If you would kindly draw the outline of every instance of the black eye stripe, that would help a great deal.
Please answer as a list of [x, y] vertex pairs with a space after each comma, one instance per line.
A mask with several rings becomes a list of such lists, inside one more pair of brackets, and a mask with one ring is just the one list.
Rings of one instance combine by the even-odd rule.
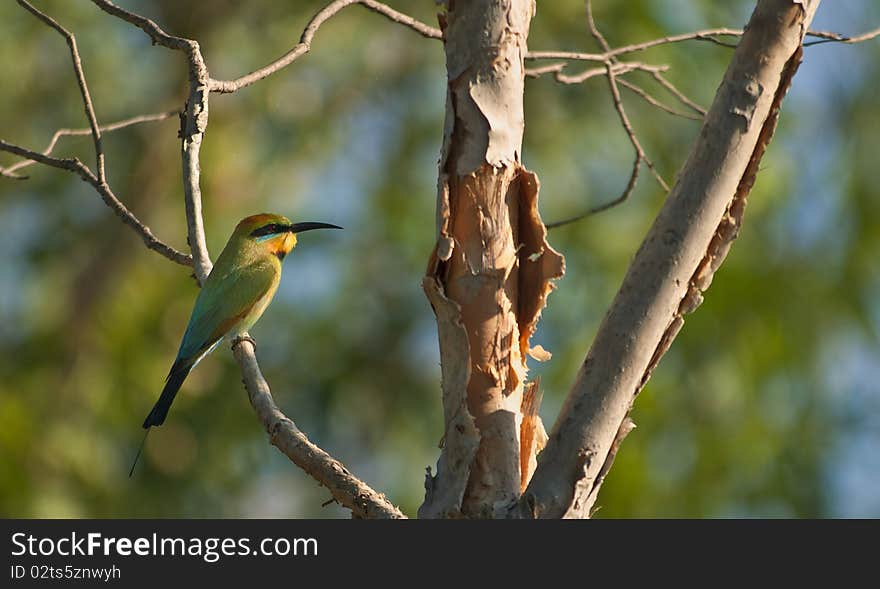
[[286, 228], [278, 224], [272, 223], [259, 228], [253, 231], [250, 235], [253, 237], [257, 237], [275, 234], [283, 233], [286, 229]]

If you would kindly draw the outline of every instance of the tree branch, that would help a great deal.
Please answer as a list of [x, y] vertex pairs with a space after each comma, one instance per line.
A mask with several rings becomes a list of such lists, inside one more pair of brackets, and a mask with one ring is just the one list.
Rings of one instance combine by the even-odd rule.
[[320, 26], [326, 21], [346, 7], [357, 4], [384, 16], [395, 23], [401, 24], [413, 30], [426, 38], [442, 39], [442, 32], [438, 29], [429, 26], [409, 16], [399, 12], [380, 2], [373, 0], [337, 0], [327, 5], [309, 21], [300, 38], [299, 43], [281, 57], [265, 66], [237, 79], [229, 81], [210, 79], [210, 88], [211, 92], [226, 93], [231, 93], [248, 86], [273, 74], [289, 65], [303, 55], [310, 51], [312, 39]]
[[159, 253], [173, 262], [186, 266], [192, 266], [192, 258], [159, 240], [146, 225], [141, 222], [115, 195], [107, 182], [103, 182], [84, 164], [78, 158], [55, 158], [0, 140], [0, 150], [5, 151], [42, 164], [76, 173], [86, 182], [93, 186], [107, 206], [111, 208], [122, 221], [138, 233], [148, 248]]
[[804, 47], [831, 42], [836, 42], [848, 44], [858, 43], [873, 39], [880, 36], [880, 27], [855, 36], [849, 36], [837, 33], [822, 31], [809, 31], [807, 36], [818, 37], [820, 40], [804, 43]]
[[85, 112], [88, 120], [93, 138], [96, 161], [97, 178], [103, 184], [106, 180], [104, 156], [101, 139], [101, 132], [97, 120], [83, 69], [76, 42], [75, 37], [52, 18], [37, 9], [26, 0], [17, 0], [19, 4], [47, 25], [55, 30], [65, 38], [70, 50], [72, 63], [81, 94]]
[[[524, 391], [530, 342], [553, 282], [564, 272], [564, 259], [546, 242], [546, 231], [537, 210], [538, 178], [519, 163], [522, 147], [524, 70], [523, 57], [535, 4], [530, 0], [482, 0], [470, 2], [446, 2], [444, 31], [447, 77], [446, 121], [438, 168], [437, 238], [422, 285], [437, 318], [442, 373], [441, 382], [444, 413], [444, 439], [435, 477], [427, 473], [425, 500], [419, 510], [419, 517], [495, 517], [520, 496], [523, 478], [528, 478], [538, 443], [522, 447], [524, 408], [532, 405]], [[541, 431], [534, 406], [526, 426]]]
[[571, 52], [561, 51], [531, 51], [526, 55], [526, 59], [534, 60], [549, 59], [560, 59], [582, 61], [593, 61], [603, 63], [608, 60], [629, 53], [638, 52], [662, 45], [676, 43], [691, 40], [701, 40], [726, 45], [718, 41], [715, 37], [722, 36], [742, 36], [742, 30], [727, 28], [714, 28], [663, 37], [639, 43], [624, 46], [613, 49], [609, 48], [600, 53]]
[[622, 193], [617, 197], [612, 200], [590, 208], [580, 214], [558, 221], [547, 223], [545, 227], [549, 230], [571, 224], [581, 220], [587, 217], [610, 209], [626, 201], [636, 186], [640, 169], [641, 158], [636, 154], [628, 181]]
[[695, 309], [738, 232], [747, 195], [753, 183], [760, 160], [774, 130], [780, 103], [800, 60], [803, 37], [819, 1], [759, 0], [684, 168], [638, 252], [598, 332], [541, 455], [532, 481], [511, 515], [519, 517], [578, 517], [588, 513], [615, 447], [628, 428], [625, 421], [635, 397], [683, 324], [683, 315]]
[[400, 519], [405, 517], [384, 495], [375, 491], [354, 476], [339, 462], [313, 443], [297, 427], [294, 422], [285, 416], [277, 406], [255, 359], [253, 344], [244, 338], [233, 345], [233, 352], [241, 368], [244, 384], [255, 413], [269, 435], [272, 444], [307, 473], [327, 487], [336, 501], [352, 510], [353, 516], [361, 518]]
[[[662, 45], [677, 43], [692, 40], [705, 41], [734, 49], [738, 45], [721, 41], [716, 37], [742, 37], [744, 33], [742, 29], [722, 28], [701, 30], [658, 38], [643, 42], [606, 50], [602, 53], [573, 52], [561, 51], [530, 51], [525, 58], [530, 60], [557, 59], [600, 62], [629, 53], [639, 52]], [[858, 35], [852, 36], [832, 32], [811, 30], [807, 32], [807, 36], [819, 38], [819, 41], [804, 43], [804, 47], [830, 42], [836, 42], [850, 44], [858, 43], [870, 40], [880, 36], [880, 27]]]
[[665, 192], [669, 192], [669, 187], [665, 181], [656, 169], [652, 161], [647, 155], [640, 143], [623, 106], [622, 100], [615, 75], [612, 70], [612, 63], [607, 64], [608, 73], [607, 77], [615, 108], [621, 121], [621, 123], [635, 151], [637, 160], [644, 161], [646, 165]]
[[[556, 59], [575, 61], [593, 61], [605, 63], [605, 67], [590, 68], [577, 75], [567, 75], [563, 73], [569, 61], [526, 69], [526, 76], [536, 78], [552, 72], [556, 81], [565, 84], [577, 84], [601, 75], [607, 75], [617, 113], [636, 152], [636, 160], [628, 182], [621, 195], [610, 201], [591, 208], [575, 216], [547, 224], [548, 229], [564, 226], [609, 209], [626, 201], [635, 187], [638, 176], [640, 163], [644, 161], [660, 185], [668, 192], [669, 188], [641, 147], [625, 113], [619, 94], [618, 84], [627, 88], [657, 108], [674, 115], [701, 121], [706, 114], [706, 110], [688, 97], [663, 75], [669, 66], [654, 66], [637, 62], [619, 63], [616, 58], [624, 54], [642, 51], [658, 46], [692, 40], [708, 41], [723, 46], [735, 48], [736, 44], [719, 41], [717, 37], [729, 36], [740, 37], [744, 34], [740, 29], [721, 28], [709, 29], [673, 35], [612, 49], [596, 26], [592, 13], [591, 1], [587, 1], [587, 22], [591, 34], [599, 44], [603, 53], [594, 53], [551, 51], [534, 51], [527, 53], [526, 58], [531, 60]], [[635, 70], [646, 71], [681, 103], [700, 115], [696, 116], [675, 110], [662, 103], [641, 87], [619, 77], [624, 74]], [[807, 36], [818, 37], [819, 41], [804, 43], [804, 47], [828, 42], [857, 43], [880, 37], [880, 27], [859, 35], [851, 36], [823, 31], [808, 31]], [[613, 64], [609, 70], [608, 62]]]
[[[593, 214], [609, 209], [626, 201], [633, 191], [637, 183], [641, 162], [645, 163], [658, 183], [666, 193], [670, 188], [657, 170], [640, 143], [624, 107], [618, 85], [617, 74], [615, 70], [621, 64], [613, 54], [607, 41], [598, 28], [593, 17], [591, 0], [586, 0], [586, 18], [589, 31], [605, 54], [610, 56], [604, 61], [604, 68], [615, 110], [635, 152], [635, 157], [631, 173], [624, 191], [616, 198], [599, 206], [593, 207], [582, 213], [567, 219], [547, 224], [548, 230], [576, 222]], [[659, 73], [655, 67], [652, 73]]]
[[618, 84], [626, 88], [644, 100], [649, 104], [669, 114], [676, 116], [693, 120], [702, 120], [702, 116], [677, 110], [661, 102], [641, 87], [618, 76], [617, 80]]
[[106, 12], [139, 28], [149, 35], [153, 42], [173, 50], [181, 51], [187, 56], [189, 67], [190, 89], [181, 123], [183, 182], [188, 225], [188, 242], [193, 253], [193, 265], [195, 276], [200, 283], [206, 279], [212, 266], [206, 246], [203, 222], [200, 182], [199, 154], [208, 116], [208, 73], [197, 42], [167, 34], [152, 20], [120, 8], [108, 0], [92, 0], [94, 4]]
[[699, 114], [701, 119], [706, 116], [707, 110], [690, 99], [673, 84], [668, 80], [659, 72], [653, 72], [652, 75], [655, 79], [684, 105], [687, 106]]
[[[180, 114], [179, 110], [172, 110], [166, 112], [136, 116], [98, 127], [101, 133], [110, 132], [143, 123], [161, 121]], [[63, 128], [55, 131], [47, 147], [42, 151], [42, 155], [50, 155], [61, 137], [68, 136], [81, 136], [92, 135], [92, 129], [75, 129]], [[0, 175], [18, 179], [27, 179], [27, 176], [19, 176], [14, 173], [38, 162], [27, 159], [15, 163], [5, 168], [0, 167]]]
[[[40, 153], [0, 140], [0, 149], [43, 164], [76, 173], [85, 181], [93, 186], [103, 200], [122, 220], [139, 234], [147, 247], [159, 253], [174, 262], [188, 266], [192, 266], [192, 258], [169, 246], [154, 236], [150, 229], [142, 223], [137, 218], [115, 195], [106, 180], [103, 149], [101, 143], [101, 132], [97, 120], [74, 36], [56, 21], [36, 8], [25, 0], [18, 0], [19, 4], [45, 24], [60, 33], [66, 40], [70, 50], [72, 63], [90, 127], [89, 131], [82, 134], [89, 134], [93, 137], [96, 159], [97, 175], [77, 158], [58, 159], [48, 156], [60, 133], [58, 131], [44, 154]], [[2, 171], [4, 176], [20, 178], [8, 169]], [[28, 163], [22, 162], [20, 168]]]
[[[587, 69], [576, 75], [567, 75], [562, 72], [568, 64], [564, 62], [534, 68], [525, 69], [525, 77], [538, 78], [547, 73], [553, 73], [557, 82], [568, 85], [582, 83], [591, 78], [608, 74], [606, 66]], [[618, 62], [613, 64], [612, 70], [617, 77], [633, 71], [642, 71], [653, 74], [659, 72], [664, 72], [669, 69], [669, 65], [653, 65], [640, 62]]]
[[[401, 518], [406, 517], [383, 496], [349, 473], [341, 463], [313, 444], [278, 408], [273, 399], [268, 385], [260, 371], [253, 344], [244, 339], [234, 342], [233, 353], [239, 364], [243, 379], [251, 404], [270, 436], [271, 443], [320, 483], [329, 489], [336, 500], [359, 517]], [[188, 56], [190, 71], [190, 91], [182, 130], [183, 146], [182, 150], [184, 189], [187, 221], [196, 277], [201, 285], [207, 279], [212, 267], [205, 240], [199, 181], [199, 149], [208, 121], [208, 101], [210, 77], [197, 42], [167, 34], [153, 21], [120, 8], [105, 0], [91, 0], [102, 9], [142, 29], [157, 43], [171, 49], [182, 51]]]

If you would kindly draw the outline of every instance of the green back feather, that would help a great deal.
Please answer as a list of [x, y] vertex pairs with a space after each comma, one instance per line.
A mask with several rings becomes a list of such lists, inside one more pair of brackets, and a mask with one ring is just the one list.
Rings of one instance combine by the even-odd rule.
[[215, 266], [199, 293], [178, 353], [178, 359], [194, 362], [224, 336], [240, 324], [258, 301], [268, 294], [273, 294], [280, 280], [281, 264], [274, 256], [267, 254], [263, 248], [257, 247], [243, 236], [232, 236], [218, 259]]

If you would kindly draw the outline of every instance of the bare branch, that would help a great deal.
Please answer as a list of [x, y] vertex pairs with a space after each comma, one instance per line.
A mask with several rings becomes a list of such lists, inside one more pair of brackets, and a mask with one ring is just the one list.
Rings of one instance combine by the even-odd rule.
[[548, 230], [571, 224], [579, 221], [585, 218], [612, 208], [626, 201], [634, 189], [636, 185], [640, 169], [641, 159], [637, 154], [634, 160], [632, 170], [626, 186], [621, 194], [613, 200], [607, 202], [589, 209], [584, 212], [569, 218], [546, 224]]
[[86, 182], [93, 186], [103, 200], [122, 220], [139, 234], [147, 247], [159, 253], [174, 262], [186, 266], [192, 266], [192, 261], [191, 257], [169, 246], [157, 238], [148, 227], [138, 220], [136, 216], [118, 199], [106, 181], [102, 181], [84, 164], [78, 158], [57, 158], [46, 155], [0, 140], [0, 149], [42, 164], [76, 173]]
[[[618, 84], [627, 88], [654, 106], [671, 114], [695, 120], [703, 120], [707, 110], [689, 98], [663, 75], [669, 66], [652, 66], [638, 62], [619, 62], [616, 57], [628, 53], [642, 51], [662, 45], [692, 40], [709, 41], [723, 46], [736, 47], [736, 45], [719, 41], [716, 37], [723, 36], [741, 37], [744, 33], [741, 29], [715, 28], [669, 36], [612, 49], [596, 25], [592, 12], [591, 0], [586, 1], [586, 18], [590, 32], [604, 53], [583, 53], [552, 51], [534, 51], [527, 54], [526, 59], [556, 59], [603, 62], [606, 66], [588, 69], [577, 75], [565, 75], [566, 61], [525, 70], [528, 77], [537, 78], [544, 74], [553, 73], [556, 81], [565, 84], [576, 84], [601, 75], [607, 75], [616, 110], [623, 126], [636, 152], [636, 158], [630, 177], [624, 190], [617, 198], [572, 217], [547, 224], [548, 229], [556, 228], [570, 224], [625, 202], [636, 185], [640, 162], [644, 161], [660, 185], [668, 192], [668, 186], [642, 148], [626, 114], [620, 95]], [[641, 87], [618, 76], [635, 70], [646, 71], [662, 86], [684, 105], [700, 115], [696, 116], [675, 110], [660, 102]], [[852, 37], [824, 31], [808, 31], [807, 35], [822, 39], [814, 42], [804, 43], [804, 47], [827, 42], [857, 43], [880, 37], [880, 28]]]
[[401, 519], [406, 517], [384, 495], [375, 491], [350, 473], [342, 464], [310, 441], [304, 433], [298, 429], [294, 422], [285, 416], [277, 406], [256, 361], [252, 343], [243, 338], [233, 348], [233, 352], [240, 365], [249, 400], [260, 421], [270, 437], [270, 442], [299, 467], [330, 490], [334, 500], [352, 510], [353, 516], [361, 518]]
[[315, 15], [309, 22], [301, 35], [299, 43], [281, 57], [262, 68], [234, 80], [227, 81], [210, 79], [210, 88], [211, 92], [226, 93], [231, 93], [248, 86], [273, 74], [289, 65], [303, 55], [310, 51], [312, 39], [320, 26], [326, 21], [346, 7], [357, 4], [384, 16], [394, 22], [408, 27], [426, 38], [442, 39], [442, 32], [438, 29], [429, 26], [405, 14], [399, 12], [380, 2], [373, 0], [337, 0], [329, 4]]
[[534, 68], [525, 68], [524, 73], [527, 78], [534, 78], [536, 79], [547, 73], [555, 73], [559, 72], [567, 66], [567, 62], [558, 62], [560, 63], [551, 64]]
[[[527, 53], [526, 58], [531, 60], [556, 59], [603, 62], [608, 59], [629, 53], [638, 52], [659, 46], [693, 40], [704, 41], [731, 48], [735, 48], [737, 44], [721, 41], [717, 37], [741, 37], [743, 33], [742, 29], [722, 28], [714, 28], [667, 36], [635, 44], [628, 45], [613, 49], [608, 49], [603, 53], [570, 52], [562, 51], [531, 51]], [[832, 32], [811, 30], [807, 32], [807, 36], [819, 38], [821, 40], [804, 43], [804, 47], [830, 42], [836, 42], [850, 44], [858, 43], [870, 40], [880, 36], [880, 27], [859, 35], [851, 36]]]
[[[101, 139], [101, 128], [98, 124], [74, 35], [68, 31], [53, 19], [37, 9], [25, 0], [18, 0], [19, 4], [43, 22], [64, 36], [68, 44], [75, 73], [90, 127], [88, 132], [93, 138], [96, 157], [97, 175], [76, 158], [59, 159], [48, 156], [63, 131], [57, 131], [45, 153], [41, 154], [0, 140], [1, 149], [43, 164], [77, 173], [82, 179], [92, 185], [104, 201], [122, 220], [139, 234], [147, 247], [182, 265], [192, 266], [192, 258], [169, 246], [155, 237], [149, 228], [138, 220], [136, 216], [116, 197], [106, 180], [104, 157]], [[9, 169], [5, 169], [3, 175], [13, 177], [18, 177]], [[81, 134], [76, 131], [70, 131], [66, 134]], [[18, 168], [29, 164], [21, 162]]]
[[[143, 123], [161, 121], [180, 114], [179, 110], [172, 110], [161, 113], [149, 114], [136, 116], [98, 127], [101, 133], [110, 132]], [[68, 136], [81, 136], [92, 135], [91, 129], [73, 129], [63, 128], [57, 130], [53, 135], [48, 145], [42, 152], [43, 155], [50, 155], [61, 137]], [[0, 168], [0, 175], [4, 175], [8, 176], [24, 168], [37, 163], [33, 160], [23, 160], [5, 168]], [[18, 179], [26, 179], [26, 176], [9, 176]]]
[[170, 49], [188, 52], [192, 50], [194, 44], [198, 46], [196, 42], [183, 38], [170, 35], [163, 30], [152, 20], [119, 7], [109, 0], [92, 0], [92, 2], [102, 10], [139, 28], [145, 32], [152, 40], [154, 44], [158, 44]]
[[602, 53], [569, 52], [561, 51], [531, 51], [526, 55], [526, 59], [558, 59], [602, 62], [629, 53], [642, 51], [662, 45], [694, 40], [706, 41], [727, 46], [732, 46], [719, 41], [716, 37], [723, 36], [742, 36], [742, 30], [727, 28], [716, 28], [662, 37], [640, 43], [628, 45], [613, 49], [608, 48]]
[[[252, 405], [271, 438], [271, 442], [320, 483], [330, 489], [335, 499], [359, 517], [403, 518], [403, 514], [380, 494], [349, 473], [341, 463], [310, 442], [278, 408], [275, 404], [268, 386], [259, 369], [252, 340], [240, 339], [235, 342], [233, 352], [239, 364], [245, 386]], [[183, 140], [182, 156], [185, 204], [190, 246], [193, 252], [195, 274], [201, 285], [211, 272], [212, 266], [205, 239], [199, 182], [199, 149], [208, 121], [208, 102], [210, 78], [197, 42], [167, 34], [154, 22], [144, 17], [124, 10], [105, 0], [91, 0], [105, 11], [142, 29], [157, 43], [171, 49], [183, 51], [189, 59], [190, 75], [190, 91], [181, 133]]]
[[683, 104], [700, 114], [701, 118], [706, 115], [706, 109], [690, 99], [673, 84], [659, 72], [653, 72], [652, 75], [656, 81], [657, 81]]
[[[578, 74], [572, 75], [567, 75], [562, 72], [568, 63], [563, 62], [525, 70], [525, 76], [532, 78], [538, 78], [547, 73], [553, 73], [556, 81], [565, 84], [578, 84], [597, 76], [607, 75], [607, 67], [590, 68]], [[613, 64], [612, 71], [618, 76], [634, 71], [643, 71], [652, 74], [668, 71], [669, 65], [652, 65], [640, 62], [618, 62]]]
[[85, 181], [90, 182], [92, 178], [97, 179], [90, 169], [77, 158], [56, 158], [48, 156], [42, 154], [17, 145], [8, 143], [0, 138], [0, 150], [8, 152], [49, 166], [74, 172], [81, 176]]
[[[609, 57], [605, 62], [604, 68], [608, 82], [614, 106], [623, 127], [635, 152], [635, 156], [632, 171], [624, 191], [615, 199], [567, 219], [547, 224], [548, 229], [556, 228], [576, 222], [591, 215], [611, 208], [626, 201], [636, 186], [641, 162], [644, 162], [664, 191], [668, 192], [670, 188], [656, 169], [652, 161], [647, 155], [636, 135], [622, 102], [617, 79], [618, 73], [614, 70], [617, 66], [621, 65], [611, 53], [609, 44], [597, 27], [593, 17], [591, 0], [586, 0], [586, 15], [588, 27], [592, 36]], [[643, 97], [650, 99], [646, 92]]]
[[622, 125], [624, 128], [637, 155], [646, 165], [662, 188], [668, 193], [669, 187], [665, 181], [656, 169], [652, 161], [648, 157], [645, 152], [639, 141], [623, 106], [621, 97], [616, 78], [611, 69], [610, 63], [608, 69], [608, 80], [614, 104]]
[[16, 180], [26, 180], [30, 177], [16, 174], [14, 171], [7, 168], [0, 167], [0, 176], [1, 176]]
[[163, 31], [155, 22], [142, 16], [125, 10], [106, 0], [91, 0], [100, 8], [106, 12], [140, 28], [156, 43], [167, 48], [183, 52], [187, 56], [189, 65], [190, 90], [185, 109], [181, 127], [182, 149], [182, 171], [188, 226], [188, 241], [193, 253], [193, 266], [196, 278], [201, 283], [207, 278], [212, 266], [205, 242], [205, 235], [202, 216], [202, 207], [200, 183], [199, 153], [208, 117], [209, 77], [198, 43], [192, 40], [170, 35]]
[[[581, 515], [590, 504], [617, 442], [628, 427], [624, 423], [636, 396], [683, 323], [682, 315], [694, 310], [739, 231], [745, 199], [753, 183], [758, 164], [772, 135], [782, 99], [800, 60], [803, 35], [820, 2], [801, 3], [790, 0], [759, 0], [745, 34], [736, 50], [686, 164], [627, 271], [622, 284], [599, 329], [538, 462], [538, 467], [512, 516], [552, 518]], [[737, 104], [746, 114], [730, 117], [730, 104]]]
[[642, 98], [651, 105], [659, 109], [672, 115], [693, 120], [702, 120], [701, 116], [695, 114], [683, 112], [675, 109], [661, 102], [645, 90], [639, 86], [622, 78], [618, 77], [617, 80], [618, 84], [628, 89]]
[[25, 0], [17, 0], [19, 4], [47, 25], [55, 30], [66, 39], [71, 55], [72, 63], [82, 98], [85, 111], [90, 127], [93, 138], [96, 160], [97, 178], [103, 184], [106, 180], [104, 156], [101, 139], [101, 132], [97, 120], [88, 87], [83, 70], [75, 38], [71, 33], [64, 28], [56, 21], [36, 8]]
[[[611, 51], [610, 46], [604, 36], [599, 30], [595, 22], [592, 11], [592, 4], [591, 0], [586, 0], [586, 18], [589, 31], [600, 47], [607, 55]], [[614, 55], [608, 55], [605, 61], [613, 59]]]
[[[603, 50], [610, 55], [605, 64], [608, 71], [608, 81], [615, 107], [624, 128], [636, 152], [637, 158], [645, 162], [652, 174], [665, 192], [669, 192], [669, 187], [646, 154], [639, 141], [624, 109], [613, 66], [617, 61], [607, 41], [599, 30], [593, 17], [591, 0], [586, 0], [586, 14], [588, 26], [592, 35]], [[631, 180], [633, 186], [635, 185], [634, 176]]]
[[818, 38], [821, 40], [804, 43], [804, 47], [831, 42], [836, 42], [848, 44], [858, 43], [870, 40], [880, 36], [880, 27], [855, 36], [849, 36], [837, 33], [822, 31], [809, 31], [807, 35]]

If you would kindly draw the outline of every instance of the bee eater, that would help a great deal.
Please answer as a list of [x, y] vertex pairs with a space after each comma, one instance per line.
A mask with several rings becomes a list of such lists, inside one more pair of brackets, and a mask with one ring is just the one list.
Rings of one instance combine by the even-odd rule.
[[282, 261], [296, 245], [298, 233], [321, 228], [342, 229], [335, 225], [317, 222], [305, 222], [293, 223], [284, 216], [266, 213], [247, 217], [239, 222], [199, 292], [175, 360], [166, 379], [165, 385], [157, 401], [142, 424], [146, 430], [163, 424], [173, 400], [190, 371], [226, 338], [232, 341], [246, 334], [264, 312], [278, 288], [282, 271]]

